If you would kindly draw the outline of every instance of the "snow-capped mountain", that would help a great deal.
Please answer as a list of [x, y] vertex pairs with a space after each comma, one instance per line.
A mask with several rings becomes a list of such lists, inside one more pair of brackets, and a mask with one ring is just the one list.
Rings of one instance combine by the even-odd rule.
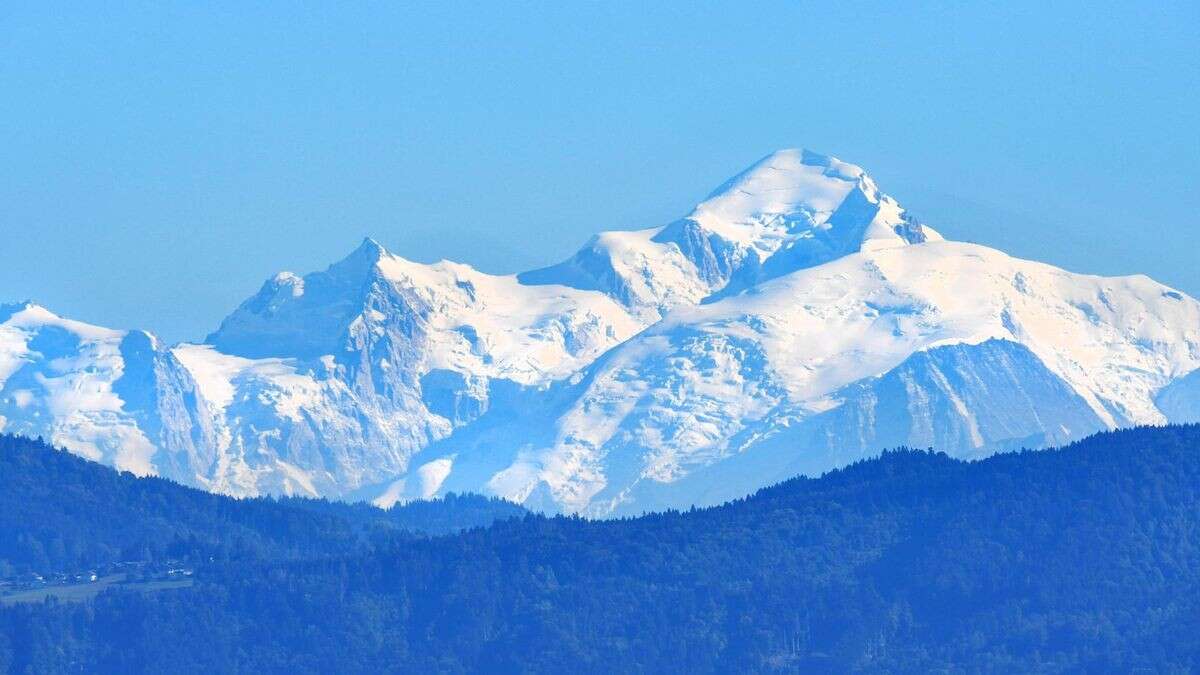
[[912, 219], [891, 197], [881, 193], [861, 168], [805, 150], [784, 150], [769, 155], [719, 187], [687, 217], [660, 228], [628, 232], [606, 232], [596, 236], [571, 259], [554, 266], [517, 275], [524, 284], [556, 284], [602, 292], [651, 322], [675, 307], [693, 305], [791, 271], [824, 263], [852, 252], [942, 239], [936, 232]]
[[458, 263], [417, 264], [392, 255], [369, 239], [350, 255], [325, 271], [301, 277], [288, 273], [278, 274], [223, 322], [203, 345], [179, 345], [172, 353], [191, 370], [209, 407], [220, 454], [229, 460], [211, 479], [221, 491], [252, 494], [266, 490], [338, 495], [404, 471], [410, 455], [487, 411], [494, 380], [502, 387], [537, 386], [573, 373], [642, 327], [617, 303], [603, 294], [556, 286], [524, 286], [512, 276], [490, 276]]
[[858, 167], [808, 151], [772, 153], [717, 189], [686, 217], [657, 229], [602, 233], [562, 264], [517, 275], [493, 276], [456, 263], [417, 264], [391, 254], [371, 240], [321, 273], [275, 275], [201, 343], [166, 347], [148, 333], [112, 331], [66, 320], [32, 304], [0, 308], [0, 430], [47, 437], [91, 459], [231, 494], [287, 493], [375, 499], [379, 504], [461, 490], [500, 495], [536, 508], [601, 516], [722, 501], [797, 473], [818, 473], [896, 445], [934, 446], [960, 456], [978, 456], [1008, 447], [1049, 445], [1120, 425], [1200, 420], [1200, 302], [1144, 277], [1106, 278], [1074, 274], [975, 245], [949, 242], [906, 212]]

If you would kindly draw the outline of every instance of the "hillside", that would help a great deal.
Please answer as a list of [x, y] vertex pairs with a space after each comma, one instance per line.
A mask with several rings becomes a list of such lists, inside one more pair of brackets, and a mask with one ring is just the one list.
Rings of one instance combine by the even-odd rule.
[[261, 498], [236, 500], [182, 486], [161, 478], [140, 478], [87, 461], [38, 441], [0, 434], [0, 578], [25, 573], [73, 573], [119, 562], [160, 562], [169, 559], [192, 565], [210, 560], [281, 560], [357, 551], [375, 541], [444, 534], [523, 514], [523, 509], [510, 503], [476, 496], [458, 496], [431, 502], [418, 502], [384, 511], [372, 506], [296, 498]]
[[[192, 587], [151, 593], [107, 592], [90, 603], [11, 606], [0, 610], [0, 662], [17, 671], [190, 672], [208, 671], [371, 672], [733, 672], [1132, 672], [1195, 672], [1200, 660], [1200, 425], [1108, 431], [1055, 451], [1006, 453], [972, 463], [925, 451], [899, 450], [811, 479], [799, 477], [722, 506], [608, 522], [532, 515], [443, 538], [391, 538], [359, 551], [295, 558], [319, 517], [276, 530], [278, 543], [255, 555], [198, 565]], [[181, 520], [247, 522], [263, 503], [213, 499]], [[44, 475], [43, 489], [27, 491], [29, 512], [54, 508], [54, 476]], [[5, 523], [5, 535], [42, 540], [53, 533], [15, 517]], [[127, 505], [95, 501], [95, 521], [130, 518]], [[40, 451], [10, 439], [5, 455]], [[98, 545], [119, 532], [102, 528], [94, 534]]]

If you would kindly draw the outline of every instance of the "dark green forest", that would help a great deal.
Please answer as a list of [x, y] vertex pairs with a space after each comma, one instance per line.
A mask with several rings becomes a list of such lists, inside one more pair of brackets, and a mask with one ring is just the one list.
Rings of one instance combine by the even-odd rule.
[[71, 571], [121, 560], [180, 561], [194, 569], [194, 585], [148, 593], [113, 587], [89, 601], [0, 604], [0, 668], [15, 672], [1030, 672], [1195, 672], [1200, 669], [1200, 425], [1105, 432], [1062, 449], [1004, 454], [969, 464], [930, 451], [896, 450], [815, 479], [797, 478], [719, 507], [611, 521], [532, 515], [500, 502], [466, 496], [384, 512], [367, 507], [298, 500], [235, 500], [117, 473], [34, 441], [0, 437], [0, 570], [12, 576], [53, 569]]
[[453, 532], [525, 514], [525, 509], [508, 502], [471, 495], [450, 497], [432, 502], [416, 502], [386, 511], [367, 505], [296, 498], [262, 498], [238, 500], [188, 488], [160, 478], [139, 478], [102, 467], [40, 442], [0, 434], [0, 578], [26, 572], [70, 572], [114, 562], [174, 560], [184, 562], [308, 559], [315, 555], [356, 552], [382, 541]]

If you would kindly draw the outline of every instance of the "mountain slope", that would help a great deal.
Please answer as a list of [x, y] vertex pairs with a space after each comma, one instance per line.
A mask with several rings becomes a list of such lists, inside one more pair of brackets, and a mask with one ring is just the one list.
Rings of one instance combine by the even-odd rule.
[[[1043, 445], [1076, 439], [1100, 429], [1168, 421], [1153, 399], [1163, 386], [1200, 367], [1200, 304], [1144, 277], [1104, 278], [1073, 274], [966, 243], [931, 242], [924, 245], [862, 252], [764, 283], [743, 294], [692, 308], [682, 308], [605, 356], [588, 370], [579, 385], [566, 387], [536, 424], [520, 417], [455, 436], [417, 458], [420, 463], [439, 453], [444, 460], [470, 466], [463, 482], [449, 474], [443, 489], [471, 487], [541, 507], [603, 515], [641, 510], [646, 504], [632, 496], [659, 488], [676, 496], [651, 501], [657, 507], [719, 502], [797, 470], [815, 475], [893, 444], [941, 447], [958, 456], [971, 457], [1024, 443]], [[698, 469], [742, 455], [764, 455], [709, 472], [716, 484], [737, 485], [736, 490], [705, 493], [668, 487]], [[766, 465], [780, 467], [763, 476]]]
[[161, 472], [170, 474], [175, 466], [202, 466], [211, 461], [211, 438], [203, 423], [204, 405], [186, 369], [151, 335], [141, 331], [116, 331], [62, 318], [41, 307], [29, 302], [0, 306], [0, 430], [32, 436], [43, 436], [87, 458], [142, 475]]

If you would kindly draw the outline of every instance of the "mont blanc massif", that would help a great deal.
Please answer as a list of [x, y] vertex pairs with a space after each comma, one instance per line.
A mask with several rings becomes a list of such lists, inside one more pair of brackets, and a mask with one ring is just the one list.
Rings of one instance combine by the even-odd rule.
[[295, 494], [390, 504], [458, 491], [497, 495], [537, 510], [601, 517], [720, 503], [797, 474], [815, 475], [897, 446], [932, 447], [966, 459], [1014, 448], [1057, 445], [1114, 427], [1200, 421], [1200, 302], [1141, 275], [1113, 278], [1076, 274], [978, 245], [949, 241], [910, 214], [857, 166], [807, 151], [787, 150], [771, 154], [721, 186], [684, 218], [655, 229], [600, 233], [564, 263], [516, 275], [494, 276], [454, 262], [415, 264], [369, 240], [323, 272], [273, 276], [200, 344], [166, 345], [149, 332], [108, 329], [67, 319], [31, 302], [0, 306], [0, 431], [44, 438], [94, 461], [230, 495]]

